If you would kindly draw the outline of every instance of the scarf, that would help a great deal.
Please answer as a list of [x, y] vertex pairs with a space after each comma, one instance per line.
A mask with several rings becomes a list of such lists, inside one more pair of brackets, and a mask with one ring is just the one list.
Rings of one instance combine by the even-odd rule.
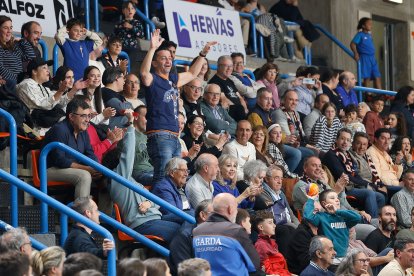
[[355, 176], [356, 175], [355, 166], [351, 157], [348, 151], [344, 152], [346, 153], [342, 152], [339, 148], [337, 148], [335, 144], [333, 144], [332, 149], [335, 153], [338, 158], [342, 163], [345, 167], [345, 171], [349, 174], [353, 176]]
[[281, 109], [285, 114], [287, 118], [287, 121], [291, 135], [295, 135], [295, 132], [298, 131], [299, 135], [299, 142], [301, 142], [301, 144], [305, 142], [304, 135], [301, 122], [297, 115], [296, 116], [296, 112], [292, 111], [293, 115], [292, 117], [291, 114], [291, 113], [287, 111], [285, 107], [282, 107]]
[[381, 181], [379, 177], [378, 172], [371, 158], [368, 154], [365, 153], [362, 157], [366, 160], [371, 170], [372, 178], [373, 182], [371, 186], [376, 190], [378, 186], [379, 187], [383, 187], [384, 185]]

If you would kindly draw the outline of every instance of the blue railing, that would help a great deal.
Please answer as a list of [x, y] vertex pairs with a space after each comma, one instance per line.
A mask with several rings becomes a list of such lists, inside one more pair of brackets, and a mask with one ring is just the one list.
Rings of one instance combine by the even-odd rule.
[[[47, 246], [33, 238], [29, 236], [30, 240], [31, 240], [32, 246], [33, 247], [37, 250], [42, 250], [46, 248], [47, 248]], [[15, 228], [5, 222], [1, 220], [0, 221], [0, 229], [4, 230], [5, 231], [9, 231], [11, 230]]]
[[[0, 108], [0, 116], [5, 118], [9, 124], [10, 158], [10, 174], [17, 177], [17, 129], [15, 120], [13, 116], [5, 110]], [[16, 228], [18, 224], [18, 189], [14, 186], [10, 186], [11, 198], [11, 225]]]
[[[188, 67], [191, 63], [191, 61], [177, 59], [173, 61], [174, 66], [175, 65], [188, 65]], [[243, 73], [244, 73], [248, 75], [253, 80], [255, 80], [255, 76], [253, 72], [251, 70], [245, 69], [244, 68]], [[210, 64], [209, 67], [212, 70], [217, 70], [217, 65], [213, 64]]]
[[258, 53], [257, 48], [257, 44], [256, 25], [254, 16], [251, 14], [242, 12], [238, 12], [241, 17], [247, 18], [250, 22], [250, 28], [251, 32], [250, 36], [252, 43], [253, 49], [252, 49], [255, 54], [257, 55]]
[[[112, 234], [106, 229], [80, 214], [51, 197], [19, 179], [12, 175], [0, 169], [0, 177], [9, 183], [26, 192], [30, 194], [39, 200], [44, 204], [49, 205], [60, 212], [65, 214], [70, 217], [76, 221], [81, 223], [96, 232], [103, 237], [114, 241]], [[116, 248], [108, 252], [108, 276], [116, 276]]]
[[[146, 198], [189, 222], [193, 224], [195, 223], [194, 217], [171, 205], [162, 199], [156, 196], [144, 188], [142, 188], [128, 181], [128, 180], [102, 165], [78, 152], [65, 144], [57, 142], [52, 142], [44, 147], [40, 154], [39, 161], [40, 190], [46, 194], [47, 194], [47, 156], [51, 150], [58, 149], [73, 156], [80, 162], [91, 167], [105, 175]], [[48, 230], [47, 209], [47, 205], [41, 203], [41, 232], [44, 233]]]
[[354, 89], [361, 92], [370, 93], [380, 94], [394, 96], [398, 93], [395, 91], [385, 90], [372, 88], [368, 87], [356, 86]]
[[48, 60], [48, 47], [46, 43], [42, 38], [41, 40], [40, 38], [39, 43], [42, 49], [42, 54], [43, 58], [45, 61]]
[[[353, 59], [354, 59], [354, 53], [347, 47], [341, 42], [332, 34], [320, 25], [318, 24], [314, 24], [314, 27], [324, 34], [326, 36], [338, 46], [349, 56]], [[357, 82], [360, 87], [362, 84], [361, 73], [361, 64], [359, 59], [356, 63], [357, 63]], [[359, 101], [362, 101], [362, 94], [360, 91], [358, 94]]]
[[[111, 217], [99, 211], [100, 215], [100, 221], [106, 223], [114, 228], [114, 229], [119, 230], [125, 233], [137, 241], [150, 248], [151, 248], [163, 256], [168, 257], [170, 251], [164, 247], [153, 241], [149, 239], [121, 223], [120, 223]], [[61, 214], [60, 220], [61, 230], [61, 236], [60, 240], [62, 246], [63, 245], [68, 235], [68, 218], [65, 214]], [[69, 207], [73, 206], [71, 202], [68, 206]]]
[[[146, 26], [145, 29], [146, 39], [149, 40], [150, 40], [151, 36], [151, 34], [155, 29], [155, 25], [149, 18], [147, 14], [149, 13], [147, 11], [146, 14], [142, 13], [137, 7], [136, 9], [136, 14], [146, 23], [145, 26]], [[146, 3], [147, 8], [146, 6], [145, 10], [148, 11], [148, 7]]]
[[[53, 74], [54, 76], [59, 66], [59, 48], [58, 44], [55, 44], [53, 50]], [[131, 62], [129, 56], [126, 52], [122, 51], [121, 51], [119, 55], [119, 57], [123, 58], [128, 60], [128, 72], [130, 72], [130, 64]], [[102, 54], [106, 53], [108, 50], [105, 48], [102, 52]]]

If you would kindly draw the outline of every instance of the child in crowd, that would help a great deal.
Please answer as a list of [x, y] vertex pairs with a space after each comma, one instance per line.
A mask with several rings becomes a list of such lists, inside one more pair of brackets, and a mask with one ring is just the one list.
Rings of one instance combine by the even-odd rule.
[[376, 96], [373, 100], [371, 107], [371, 111], [367, 112], [363, 120], [363, 124], [364, 124], [366, 129], [366, 133], [368, 134], [370, 140], [370, 144], [374, 142], [374, 134], [377, 129], [385, 127], [384, 126], [384, 122], [380, 115], [384, 107], [384, 101], [382, 97], [378, 96]]
[[278, 247], [275, 240], [271, 238], [275, 233], [276, 224], [274, 222], [273, 213], [266, 211], [258, 211], [255, 216], [253, 220], [253, 225], [255, 229], [259, 234], [258, 239], [255, 244], [255, 248], [259, 254], [262, 268], [266, 274], [273, 274], [283, 276], [290, 276], [291, 274], [288, 270], [287, 263], [283, 255], [279, 252]]
[[348, 128], [352, 133], [352, 138], [356, 132], [366, 132], [365, 126], [362, 123], [357, 114], [358, 112], [358, 108], [355, 104], [350, 104], [344, 108], [345, 115], [344, 120], [344, 127]]
[[237, 224], [243, 227], [250, 236], [251, 233], [251, 226], [250, 215], [247, 210], [239, 208], [238, 207], [238, 212], [236, 218], [236, 224]]
[[[81, 21], [75, 18], [68, 20], [67, 25], [59, 29], [55, 36], [56, 41], [61, 50], [64, 57], [64, 65], [72, 69], [74, 73], [75, 81], [81, 79], [85, 69], [89, 64], [89, 54], [95, 49], [100, 46], [103, 42], [99, 35], [86, 29]], [[83, 40], [81, 38], [86, 35], [87, 39]], [[64, 38], [67, 33], [70, 38]]]
[[[323, 212], [315, 208], [315, 203], [316, 197], [310, 197], [304, 207], [304, 218], [317, 227], [321, 233], [331, 239], [334, 245], [334, 248], [337, 253], [337, 258], [345, 257], [349, 243], [349, 229], [359, 223], [362, 218], [356, 211], [348, 210], [340, 210], [340, 202], [338, 198], [338, 194], [332, 190], [326, 190], [319, 194], [319, 198], [320, 204], [325, 211]], [[335, 260], [333, 264], [338, 264], [341, 260]]]
[[359, 20], [357, 28], [358, 32], [353, 39], [350, 46], [354, 54], [354, 58], [356, 61], [360, 60], [361, 64], [363, 82], [363, 86], [368, 87], [370, 80], [375, 79], [374, 84], [375, 88], [381, 89], [381, 76], [379, 71], [377, 62], [375, 56], [375, 48], [372, 37], [371, 33], [372, 27], [372, 19], [365, 17]]

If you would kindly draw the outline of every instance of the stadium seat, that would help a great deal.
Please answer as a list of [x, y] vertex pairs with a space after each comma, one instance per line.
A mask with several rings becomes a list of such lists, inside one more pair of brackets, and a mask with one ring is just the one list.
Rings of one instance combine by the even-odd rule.
[[294, 178], [283, 178], [282, 183], [282, 188], [287, 198], [288, 202], [290, 206], [293, 206], [293, 199], [292, 195], [293, 193], [293, 189], [295, 185], [299, 180], [300, 179]]
[[[33, 183], [35, 187], [40, 188], [40, 180], [38, 172], [38, 162], [40, 154], [40, 150], [33, 150], [31, 151], [32, 169]], [[68, 183], [56, 181], [48, 181], [48, 187], [65, 186], [71, 186], [72, 188], [72, 185]]]

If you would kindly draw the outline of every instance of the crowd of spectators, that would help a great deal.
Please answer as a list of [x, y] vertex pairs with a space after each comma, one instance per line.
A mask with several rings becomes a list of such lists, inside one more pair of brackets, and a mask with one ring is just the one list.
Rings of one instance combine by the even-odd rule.
[[[161, 275], [196, 275], [230, 275], [236, 271], [241, 274], [317, 275], [386, 275], [391, 271], [402, 271], [414, 268], [414, 178], [412, 145], [414, 88], [406, 85], [399, 90], [388, 112], [384, 112], [385, 98], [375, 97], [369, 103], [358, 102], [355, 91], [356, 79], [352, 72], [305, 66], [298, 67], [295, 78], [280, 80], [278, 66], [270, 60], [257, 70], [257, 82], [245, 73], [245, 56], [240, 53], [218, 57], [216, 74], [210, 76], [208, 55], [215, 41], [208, 42], [185, 72], [173, 66], [177, 44], [163, 39], [158, 28], [152, 34], [149, 49], [140, 67], [136, 63], [137, 39], [143, 37], [143, 25], [135, 16], [135, 3], [131, 1], [122, 5], [124, 19], [115, 25], [114, 32], [107, 41], [85, 27], [79, 19], [71, 19], [57, 33], [55, 38], [65, 59], [53, 78], [49, 70], [50, 61], [43, 61], [37, 48], [42, 26], [35, 22], [27, 22], [22, 29], [22, 38], [18, 42], [12, 35], [12, 20], [6, 16], [0, 15], [0, 89], [14, 91], [15, 100], [26, 106], [30, 119], [25, 120], [32, 132], [39, 132], [38, 143], [61, 142], [118, 174], [142, 189], [147, 189], [171, 205], [196, 218], [197, 225], [188, 225], [168, 208], [161, 207], [115, 180], [106, 179], [101, 173], [61, 150], [55, 149], [47, 156], [48, 180], [65, 182], [75, 187], [73, 209], [99, 225], [98, 205], [90, 196], [95, 186], [105, 184], [111, 201], [117, 204], [124, 224], [141, 234], [159, 236], [171, 252], [168, 262], [158, 259], [125, 259], [119, 262], [119, 275]], [[78, 255], [89, 253], [103, 260], [116, 244], [106, 239], [99, 245], [86, 225], [75, 223], [63, 247], [52, 247], [33, 253], [28, 235], [19, 227], [0, 236], [0, 275], [19, 267], [18, 275], [30, 275], [29, 268], [36, 275], [75, 275]], [[269, 11], [279, 8], [290, 12], [306, 31], [301, 39], [316, 40], [308, 24], [292, 6], [295, 1], [282, 0]], [[274, 33], [270, 32], [270, 53], [285, 52], [277, 32], [287, 32], [280, 19]], [[268, 14], [257, 1], [249, 1], [244, 9], [261, 19]], [[99, 259], [78, 270], [95, 269], [98, 276], [101, 264]], [[128, 61], [119, 56], [121, 49], [129, 53], [132, 71], [128, 73]], [[237, 1], [217, 1], [234, 10]], [[106, 45], [108, 53], [100, 55]]]

